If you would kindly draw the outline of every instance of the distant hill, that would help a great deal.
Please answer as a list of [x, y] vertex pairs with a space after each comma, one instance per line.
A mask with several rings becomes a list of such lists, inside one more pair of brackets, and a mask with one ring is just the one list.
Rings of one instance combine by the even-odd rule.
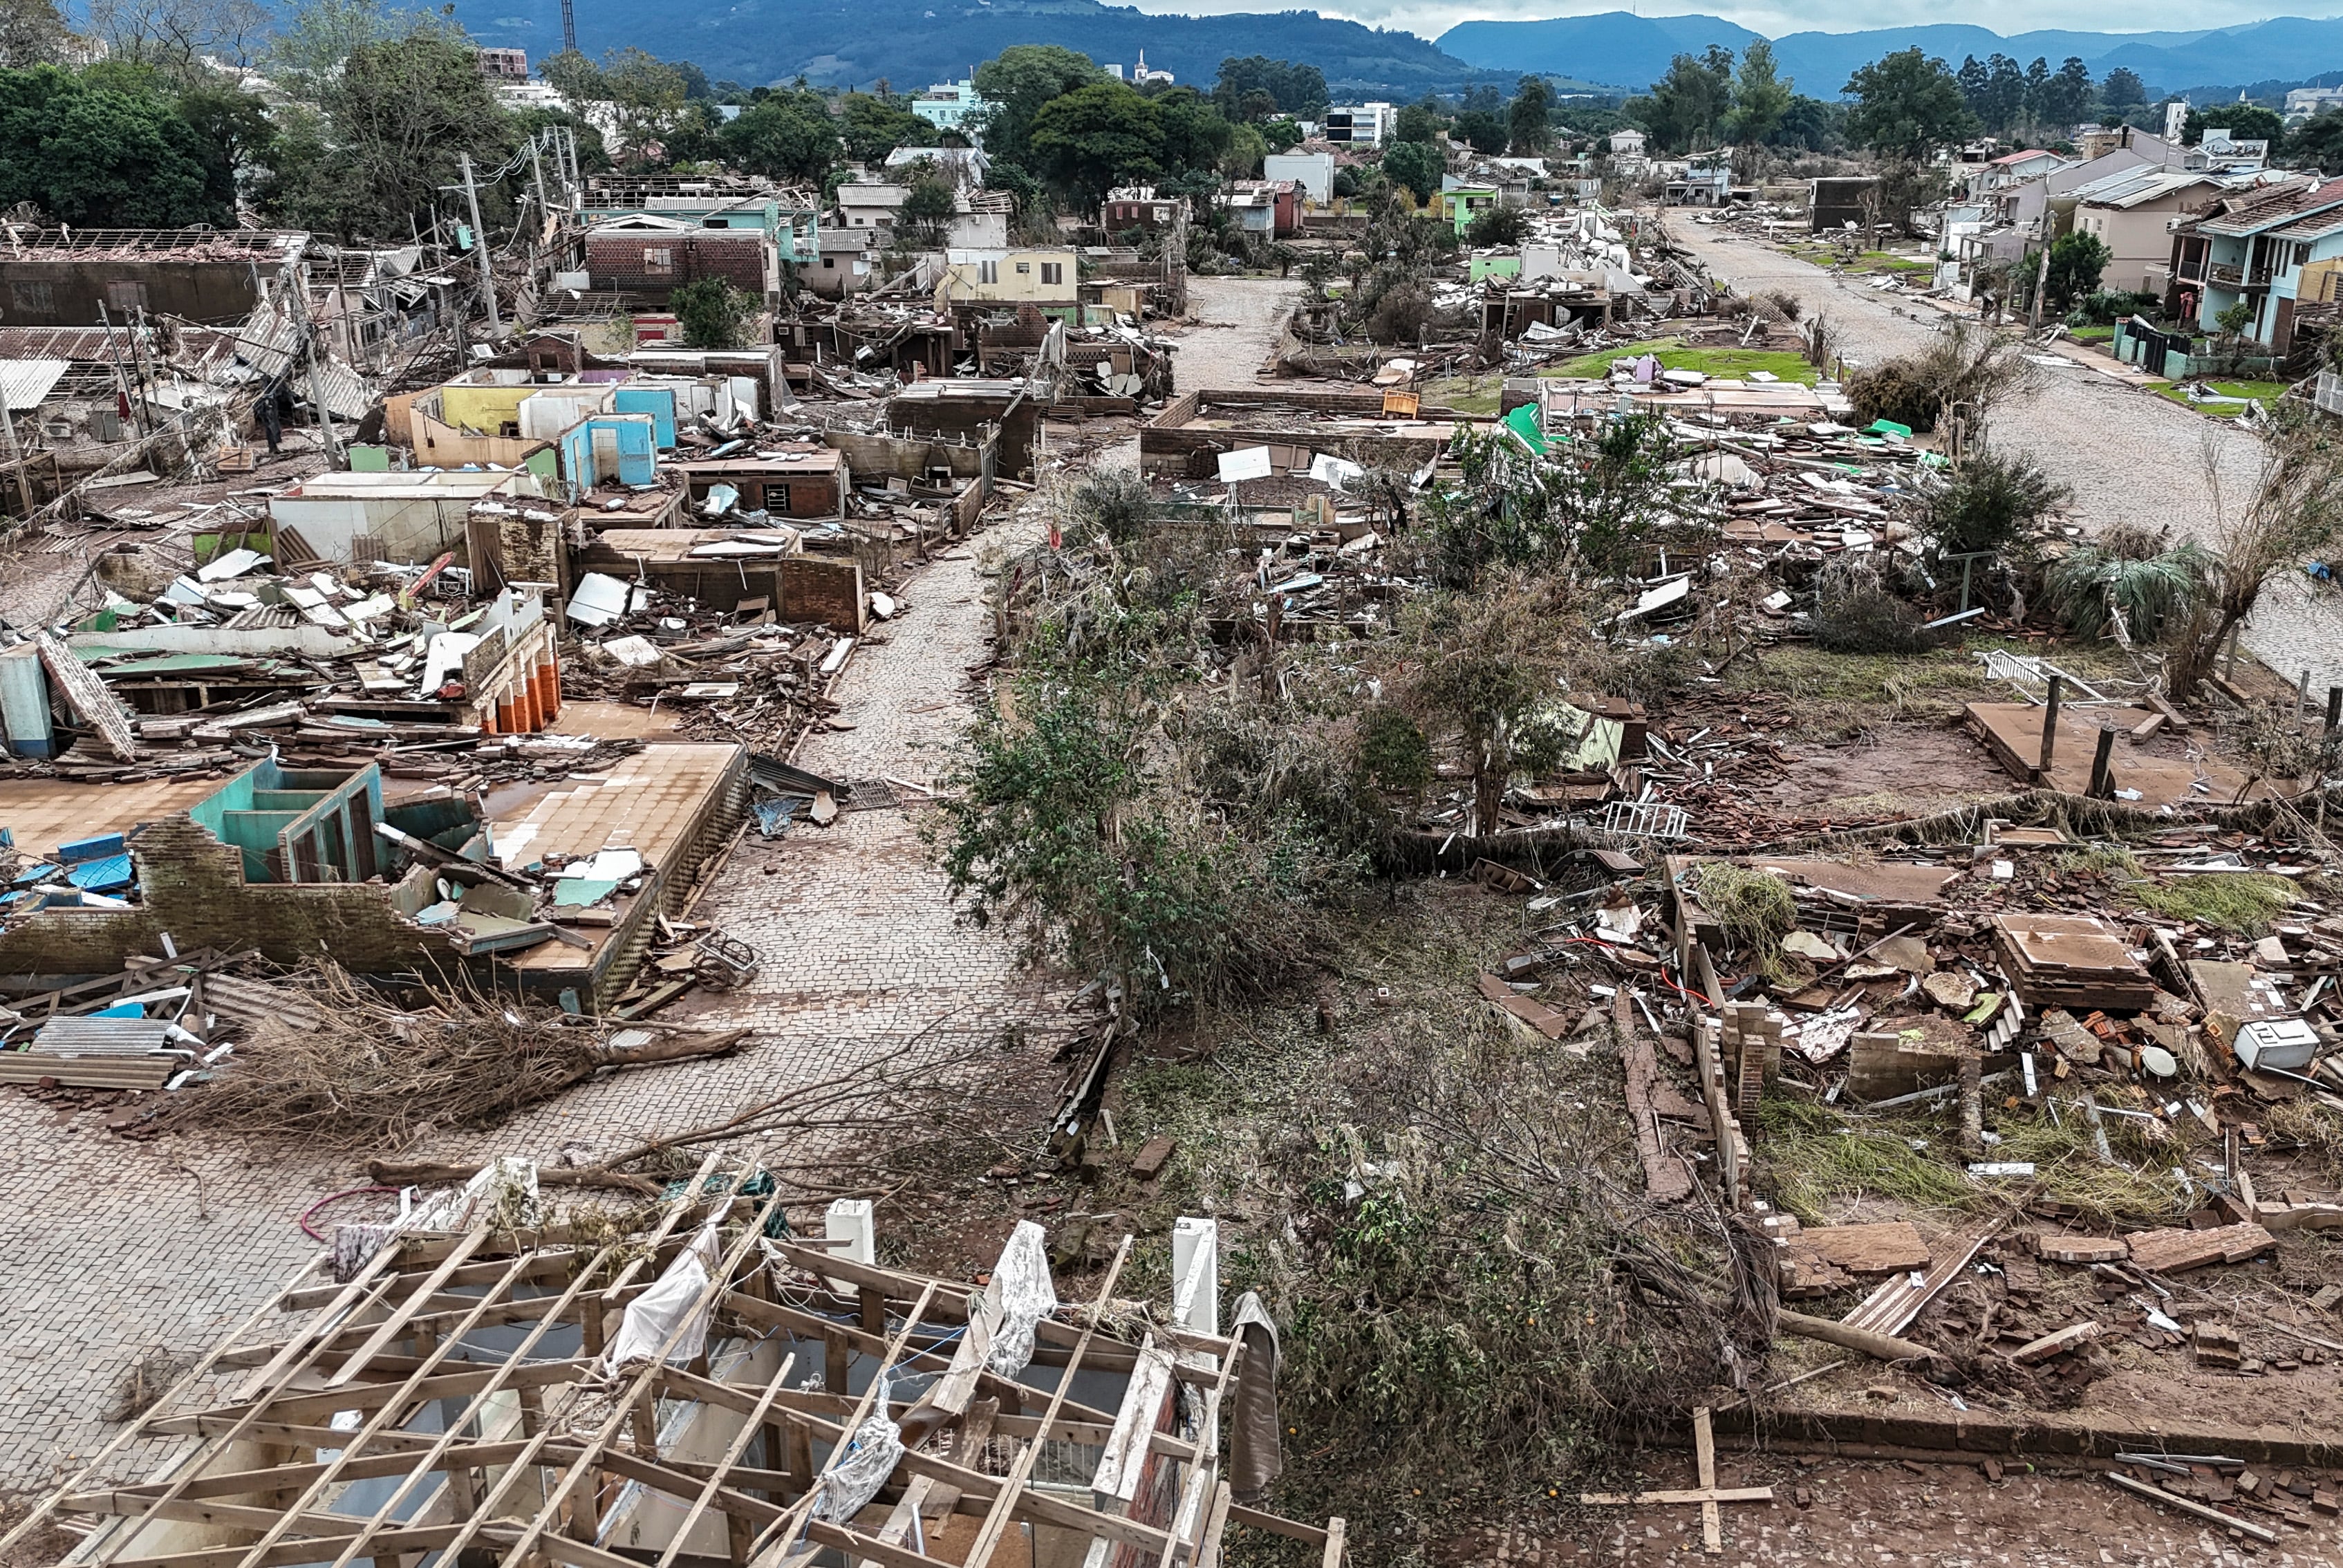
[[[757, 85], [804, 75], [816, 85], [869, 86], [883, 76], [899, 92], [968, 76], [976, 64], [1018, 44], [1057, 44], [1128, 68], [1143, 48], [1150, 68], [1172, 70], [1182, 83], [1209, 87], [1223, 57], [1259, 55], [1319, 65], [1338, 102], [1349, 96], [1408, 101], [1429, 92], [1453, 93], [1484, 78], [1510, 89], [1521, 70], [1503, 64], [1479, 71], [1413, 33], [1375, 29], [1304, 11], [1199, 17], [1155, 15], [1088, 0], [733, 0], [722, 5], [687, 7], [655, 0], [576, 0], [580, 48], [594, 56], [611, 47], [639, 45], [665, 59], [692, 59], [713, 78]], [[491, 0], [461, 18], [482, 44], [526, 47], [535, 62], [560, 49], [559, 0]]]
[[[1947, 24], [1841, 33], [1801, 32], [1774, 40], [1779, 68], [1813, 96], [1836, 96], [1854, 70], [1891, 52], [1917, 46], [1956, 65], [1966, 55], [2006, 54], [2026, 63], [2040, 55], [2056, 65], [2071, 55], [2082, 58], [2097, 76], [2118, 65], [2132, 68], [2154, 92], [2207, 81], [2245, 83], [2343, 67], [2343, 19], [2283, 17], [2229, 28], [2187, 32], [2113, 33], [2046, 30], [2005, 36], [1978, 26]], [[1440, 47], [1467, 64], [1492, 70], [1551, 72], [1641, 90], [1664, 73], [1676, 52], [1698, 53], [1713, 43], [1738, 52], [1755, 35], [1723, 18], [1695, 15], [1649, 18], [1615, 13], [1527, 22], [1466, 22], [1453, 27], [1437, 40]]]

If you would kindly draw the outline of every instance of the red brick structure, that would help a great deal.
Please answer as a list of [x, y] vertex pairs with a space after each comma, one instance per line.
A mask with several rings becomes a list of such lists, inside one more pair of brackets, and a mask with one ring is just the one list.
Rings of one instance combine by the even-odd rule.
[[718, 277], [760, 299], [779, 291], [779, 264], [771, 241], [760, 229], [700, 227], [651, 216], [608, 222], [589, 230], [583, 240], [591, 288], [659, 294], [699, 278]]

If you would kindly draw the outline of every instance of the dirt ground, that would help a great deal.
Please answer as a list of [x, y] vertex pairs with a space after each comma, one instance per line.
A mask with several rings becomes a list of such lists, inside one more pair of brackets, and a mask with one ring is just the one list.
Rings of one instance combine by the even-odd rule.
[[[2343, 1561], [2343, 1536], [2330, 1519], [2297, 1531], [2261, 1514], [2256, 1521], [2279, 1530], [2279, 1545], [2266, 1546], [2130, 1495], [2093, 1474], [2032, 1474], [2015, 1468], [1996, 1483], [1975, 1467], [1832, 1460], [1757, 1453], [1722, 1445], [1716, 1462], [1721, 1487], [1773, 1486], [1774, 1503], [1721, 1504], [1725, 1563], [1927, 1564], [1942, 1568], [2122, 1563], [2160, 1568], [2183, 1564], [2265, 1563], [2289, 1568], [2328, 1568]], [[1449, 1563], [1656, 1564], [1704, 1561], [1697, 1507], [1653, 1505], [1575, 1510], [1568, 1526], [1461, 1543]], [[1644, 1484], [1653, 1488], [1690, 1488], [1696, 1483], [1692, 1455], [1645, 1454]]]

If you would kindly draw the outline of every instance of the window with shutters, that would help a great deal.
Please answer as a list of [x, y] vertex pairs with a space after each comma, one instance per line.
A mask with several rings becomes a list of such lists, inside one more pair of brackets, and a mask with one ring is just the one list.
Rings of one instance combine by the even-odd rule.
[[997, 284], [999, 280], [997, 262], [992, 260], [979, 261], [979, 283], [986, 285]]
[[1041, 281], [1045, 285], [1059, 285], [1062, 283], [1062, 264], [1044, 263], [1041, 265]]
[[118, 313], [128, 313], [144, 308], [146, 305], [146, 289], [143, 283], [134, 280], [113, 280], [106, 283], [104, 290], [106, 304], [110, 310]]
[[47, 282], [19, 282], [10, 284], [11, 303], [15, 310], [46, 312], [54, 308], [54, 286]]
[[1031, 266], [1030, 263], [1021, 261], [1015, 265], [1017, 272], [1021, 275], [1031, 275]]
[[646, 273], [668, 273], [673, 270], [672, 247], [646, 247], [643, 252], [643, 266]]

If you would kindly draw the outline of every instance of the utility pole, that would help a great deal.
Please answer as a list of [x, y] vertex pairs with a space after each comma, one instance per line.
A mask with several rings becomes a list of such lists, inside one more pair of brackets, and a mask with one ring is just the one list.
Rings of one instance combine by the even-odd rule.
[[541, 236], [545, 222], [551, 216], [551, 210], [548, 198], [540, 154], [541, 136], [531, 137], [530, 149], [533, 174], [539, 207], [539, 225]]
[[336, 431], [319, 366], [316, 345], [317, 328], [310, 306], [307, 265], [304, 263], [299, 266], [297, 280], [302, 313], [303, 338], [307, 365], [312, 402], [329, 461], [337, 466], [343, 461], [342, 448]]
[[473, 165], [468, 153], [459, 154], [470, 218], [476, 261], [479, 268], [481, 286], [492, 339], [502, 336], [502, 327], [496, 297], [487, 239], [479, 214]]
[[35, 508], [25, 454], [18, 443], [12, 412], [7, 406], [5, 396], [0, 394], [0, 458], [13, 467], [22, 519], [29, 523], [33, 518]]
[[2039, 331], [2044, 295], [2046, 289], [2046, 280], [2050, 258], [2050, 244], [2047, 233], [2048, 225], [2046, 216], [2041, 224], [2043, 234], [2037, 274], [2029, 315], [2028, 335]]
[[106, 331], [109, 354], [113, 360], [123, 400], [128, 408], [134, 435], [142, 438], [148, 433], [141, 408], [142, 399], [133, 389], [128, 371], [124, 365], [119, 344], [116, 341], [109, 311], [104, 303], [99, 303], [101, 324]]

